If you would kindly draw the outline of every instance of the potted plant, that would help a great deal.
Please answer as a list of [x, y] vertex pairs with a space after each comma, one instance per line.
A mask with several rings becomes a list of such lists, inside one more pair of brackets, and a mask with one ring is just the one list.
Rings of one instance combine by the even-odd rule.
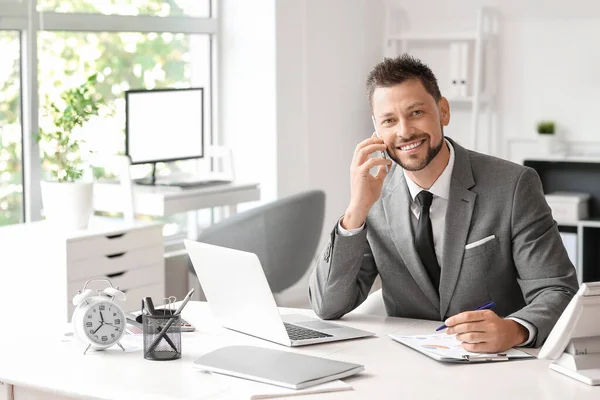
[[537, 130], [540, 139], [545, 147], [548, 154], [552, 154], [554, 151], [555, 133], [555, 125], [554, 121], [540, 121], [537, 125]]
[[79, 86], [65, 90], [60, 95], [60, 100], [54, 101], [47, 100], [44, 108], [45, 114], [52, 122], [52, 129], [40, 129], [36, 139], [40, 142], [45, 164], [49, 165], [52, 179], [48, 181], [41, 181], [41, 189], [44, 214], [47, 220], [59, 223], [65, 227], [77, 229], [86, 229], [92, 212], [93, 204], [93, 183], [80, 181], [83, 176], [83, 162], [80, 152], [80, 147], [83, 140], [80, 135], [80, 129], [94, 116], [98, 116], [104, 102], [94, 91], [97, 80], [97, 74], [88, 77], [84, 83]]
[[537, 130], [539, 134], [547, 135], [551, 135], [555, 134], [555, 123], [552, 121], [540, 121], [537, 126]]

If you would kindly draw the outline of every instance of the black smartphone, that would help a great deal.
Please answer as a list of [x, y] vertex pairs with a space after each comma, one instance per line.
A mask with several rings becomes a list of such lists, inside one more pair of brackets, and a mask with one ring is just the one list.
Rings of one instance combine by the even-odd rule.
[[[380, 135], [379, 135], [377, 126], [376, 121], [374, 116], [372, 115], [371, 117], [374, 129], [375, 129], [376, 136], [381, 139]], [[381, 158], [386, 159], [387, 159], [387, 155], [386, 155], [385, 151], [381, 151]], [[389, 169], [387, 165], [385, 165], [386, 172], [390, 173], [389, 172]]]

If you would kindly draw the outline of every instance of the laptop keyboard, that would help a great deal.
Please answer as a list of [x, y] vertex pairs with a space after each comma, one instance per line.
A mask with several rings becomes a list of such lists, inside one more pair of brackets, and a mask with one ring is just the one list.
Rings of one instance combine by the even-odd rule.
[[288, 335], [291, 340], [296, 340], [313, 339], [320, 338], [331, 337], [332, 335], [327, 334], [317, 331], [295, 325], [288, 323], [284, 322], [285, 327], [287, 331]]

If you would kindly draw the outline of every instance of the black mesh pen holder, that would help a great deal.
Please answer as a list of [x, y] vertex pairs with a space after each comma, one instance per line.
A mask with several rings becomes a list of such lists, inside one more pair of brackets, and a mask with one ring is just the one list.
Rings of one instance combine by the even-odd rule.
[[181, 358], [181, 330], [180, 326], [181, 316], [172, 316], [168, 315], [143, 315], [143, 331], [144, 353], [144, 358], [150, 360], [172, 360]]

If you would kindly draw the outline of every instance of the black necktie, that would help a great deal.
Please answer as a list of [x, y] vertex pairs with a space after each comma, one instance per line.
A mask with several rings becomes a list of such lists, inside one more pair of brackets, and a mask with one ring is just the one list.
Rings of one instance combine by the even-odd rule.
[[427, 271], [435, 289], [439, 294], [440, 269], [435, 252], [430, 214], [430, 208], [433, 197], [432, 193], [425, 191], [421, 191], [417, 196], [421, 209], [416, 231], [415, 240], [415, 245], [420, 258]]

